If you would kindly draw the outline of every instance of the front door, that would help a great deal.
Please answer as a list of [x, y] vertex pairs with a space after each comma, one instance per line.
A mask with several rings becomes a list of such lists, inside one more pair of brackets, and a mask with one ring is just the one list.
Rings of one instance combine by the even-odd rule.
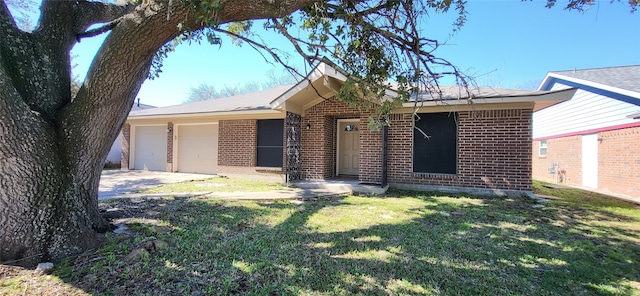
[[337, 150], [337, 175], [353, 175], [357, 176], [359, 173], [359, 141], [360, 143], [359, 132], [360, 127], [359, 124], [359, 120], [338, 120], [338, 129], [337, 133], [338, 137]]

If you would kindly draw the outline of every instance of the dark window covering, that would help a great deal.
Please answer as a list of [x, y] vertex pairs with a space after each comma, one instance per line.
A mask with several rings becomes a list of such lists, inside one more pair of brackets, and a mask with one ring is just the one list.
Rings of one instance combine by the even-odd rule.
[[413, 150], [413, 172], [418, 173], [426, 173], [457, 174], [457, 113], [451, 112], [445, 113], [421, 113], [416, 117], [415, 126], [423, 131], [430, 138], [426, 138], [419, 130], [414, 129]]
[[257, 166], [262, 167], [282, 167], [283, 163], [283, 148], [284, 134], [283, 136], [284, 123], [284, 119], [273, 119], [269, 120], [257, 120]]

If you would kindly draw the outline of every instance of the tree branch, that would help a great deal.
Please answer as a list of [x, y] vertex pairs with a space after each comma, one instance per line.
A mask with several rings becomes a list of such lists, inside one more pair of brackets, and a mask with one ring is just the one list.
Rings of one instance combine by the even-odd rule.
[[[263, 44], [257, 42], [248, 38], [222, 29], [215, 29], [215, 31], [227, 34], [235, 38], [237, 38], [245, 42], [246, 42], [262, 55], [261, 50], [268, 53], [273, 59], [281, 65], [286, 68], [289, 73], [297, 75], [301, 77], [305, 77], [305, 75], [298, 72], [295, 68], [290, 66], [280, 58], [280, 56], [272, 49]], [[313, 62], [321, 60], [318, 56], [314, 56], [304, 55], [305, 59], [313, 67]], [[324, 97], [316, 87], [311, 83], [314, 81], [308, 81], [310, 86], [312, 87], [318, 96], [328, 101], [331, 98]], [[264, 55], [263, 56], [266, 62], [271, 63]]]
[[79, 43], [81, 39], [95, 36], [111, 30], [117, 25], [119, 21], [115, 20], [103, 26], [83, 32], [76, 35], [76, 38]]
[[[265, 45], [243, 36], [229, 31], [217, 28], [219, 29], [214, 29], [214, 31], [220, 32], [241, 40], [249, 44], [253, 48], [261, 54], [263, 53], [261, 51], [267, 52], [274, 60], [286, 68], [286, 70], [293, 74], [303, 77], [306, 75], [298, 72], [295, 68], [290, 66], [285, 62], [280, 57], [274, 50], [275, 49], [270, 48]], [[264, 55], [263, 56], [266, 62], [271, 63]], [[305, 58], [311, 65], [311, 60], [309, 60], [305, 56]]]
[[0, 25], [1, 31], [10, 30], [15, 30], [17, 29], [17, 25], [8, 8], [6, 2], [5, 4], [5, 0], [0, 0]]
[[75, 5], [75, 1], [43, 0], [42, 4], [40, 8], [41, 12], [40, 20], [38, 26], [34, 31], [35, 33], [49, 39], [52, 36], [58, 36], [58, 43], [61, 44], [67, 43], [61, 39], [72, 39], [68, 32], [68, 27], [72, 24], [74, 16], [70, 13]]
[[303, 41], [296, 38], [295, 38], [289, 34], [285, 27], [279, 23], [276, 19], [272, 19], [272, 21], [283, 36], [284, 36], [289, 40], [296, 50], [310, 65], [312, 64], [312, 60], [317, 60], [318, 57], [317, 52], [315, 56], [307, 55], [302, 49], [299, 44], [301, 42], [305, 43], [309, 45], [309, 43]]
[[[79, 36], [85, 33], [86, 29], [92, 25], [100, 23], [109, 23], [113, 25], [114, 21], [135, 10], [138, 5], [131, 4], [123, 5], [111, 4], [99, 2], [94, 2], [82, 1], [74, 6], [74, 13], [76, 17], [74, 21], [74, 32]], [[91, 37], [90, 35], [85, 37]]]

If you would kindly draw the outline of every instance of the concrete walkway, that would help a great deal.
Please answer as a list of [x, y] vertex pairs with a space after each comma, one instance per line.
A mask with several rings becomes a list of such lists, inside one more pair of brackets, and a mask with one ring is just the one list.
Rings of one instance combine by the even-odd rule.
[[166, 184], [182, 182], [212, 178], [215, 175], [198, 174], [176, 173], [130, 170], [131, 171], [107, 170], [102, 172], [99, 189], [99, 200], [118, 197], [124, 197], [140, 190]]
[[152, 198], [156, 198], [170, 196], [181, 198], [199, 197], [206, 198], [216, 198], [232, 200], [247, 200], [260, 201], [283, 200], [310, 200], [322, 197], [332, 197], [352, 194], [350, 191], [336, 190], [312, 189], [288, 188], [289, 189], [267, 191], [265, 192], [246, 192], [242, 191], [236, 192], [193, 192], [183, 193], [179, 192], [165, 193], [128, 193], [110, 196], [103, 198], [131, 198], [135, 199]]
[[167, 196], [182, 197], [191, 197], [195, 196], [242, 200], [306, 200], [321, 197], [338, 196], [350, 194], [354, 192], [373, 193], [363, 190], [370, 186], [362, 185], [357, 185], [357, 182], [326, 182], [304, 181], [296, 182], [293, 188], [287, 188], [263, 192], [214, 192], [208, 191], [183, 193], [179, 192], [151, 194], [147, 193], [136, 193], [141, 190], [165, 184], [212, 178], [216, 175], [176, 173], [130, 170], [126, 171], [112, 170], [103, 172], [100, 180], [99, 199], [102, 200], [112, 198], [147, 198]]

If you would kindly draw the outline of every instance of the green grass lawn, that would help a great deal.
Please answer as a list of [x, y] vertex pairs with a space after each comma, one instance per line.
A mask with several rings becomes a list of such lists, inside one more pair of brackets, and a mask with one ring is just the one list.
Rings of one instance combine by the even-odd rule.
[[177, 183], [167, 184], [146, 189], [141, 190], [137, 193], [181, 193], [204, 192], [235, 192], [239, 191], [248, 192], [262, 192], [280, 189], [288, 189], [282, 185], [282, 182], [259, 180], [219, 177], [214, 177], [209, 179]]
[[[131, 216], [123, 220], [131, 229], [129, 234], [108, 235], [103, 249], [72, 258], [56, 267], [53, 275], [34, 277], [15, 272], [10, 276], [0, 276], [0, 294], [4, 291], [35, 295], [43, 291], [33, 287], [44, 286], [61, 294], [127, 295], [206, 295], [210, 294], [361, 295], [640, 295], [640, 209], [635, 205], [600, 196], [580, 197], [581, 191], [561, 189], [553, 193], [562, 199], [545, 203], [543, 208], [534, 208], [534, 201], [527, 199], [491, 198], [397, 191], [392, 191], [385, 197], [348, 196], [302, 203], [280, 202], [223, 201], [214, 199], [155, 199], [142, 202], [112, 201], [101, 206], [133, 207]], [[133, 250], [149, 249], [133, 259], [124, 260]], [[550, 189], [536, 183], [536, 192]]]

